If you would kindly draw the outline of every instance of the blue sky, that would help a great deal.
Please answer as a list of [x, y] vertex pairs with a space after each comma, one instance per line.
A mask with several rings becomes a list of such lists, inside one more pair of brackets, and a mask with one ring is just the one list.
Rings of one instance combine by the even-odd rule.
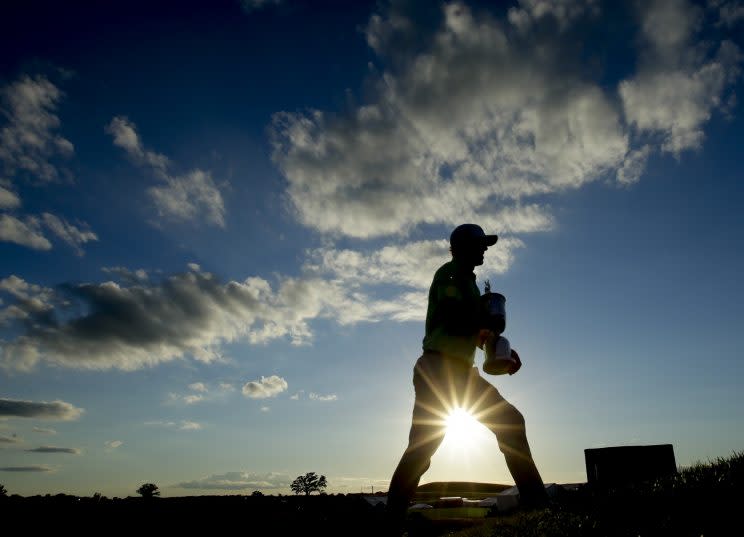
[[[410, 373], [421, 348], [427, 289], [436, 268], [449, 259], [447, 237], [457, 224], [474, 221], [501, 238], [475, 273], [507, 297], [507, 335], [525, 365], [514, 377], [486, 377], [525, 415], [533, 453], [546, 483], [585, 481], [583, 449], [614, 445], [672, 443], [680, 466], [731, 454], [744, 446], [741, 346], [744, 236], [742, 170], [742, 1], [658, 0], [624, 6], [591, 0], [489, 3], [242, 1], [199, 3], [131, 2], [124, 6], [26, 2], [0, 10], [0, 397], [0, 482], [12, 493], [132, 494], [142, 482], [155, 482], [165, 494], [286, 493], [293, 477], [312, 470], [327, 476], [331, 493], [383, 490], [405, 446], [413, 398]], [[448, 436], [423, 479], [512, 482], [494, 438], [476, 427]]]

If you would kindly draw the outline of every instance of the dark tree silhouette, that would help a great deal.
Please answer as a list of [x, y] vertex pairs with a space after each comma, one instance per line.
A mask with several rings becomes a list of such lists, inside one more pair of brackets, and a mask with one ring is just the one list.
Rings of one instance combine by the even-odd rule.
[[262, 497], [265, 495], [259, 490], [254, 490], [251, 495], [251, 496], [256, 497]]
[[160, 496], [160, 491], [158, 490], [158, 486], [152, 483], [147, 483], [142, 485], [138, 488], [136, 492], [144, 498], [151, 498], [155, 496]]
[[310, 472], [302, 476], [298, 476], [290, 485], [291, 490], [296, 494], [304, 493], [305, 495], [309, 495], [313, 492], [320, 492], [327, 487], [326, 477], [322, 475], [318, 476], [315, 472]]
[[0, 485], [0, 497], [4, 497], [7, 496], [7, 490], [1, 483]]

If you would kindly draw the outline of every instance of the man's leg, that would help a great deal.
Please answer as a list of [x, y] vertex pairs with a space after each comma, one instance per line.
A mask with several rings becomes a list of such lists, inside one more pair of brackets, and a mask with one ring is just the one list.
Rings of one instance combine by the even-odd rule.
[[393, 524], [399, 526], [403, 523], [409, 503], [415, 493], [421, 477], [430, 466], [431, 458], [443, 440], [445, 432], [444, 420], [447, 414], [443, 402], [445, 395], [441, 390], [441, 357], [424, 354], [417, 362], [414, 372], [414, 383], [416, 394], [408, 445], [392, 477], [388, 491], [387, 510]]
[[473, 415], [495, 434], [501, 451], [504, 455], [508, 467], [520, 492], [520, 504], [530, 507], [542, 507], [547, 503], [548, 497], [541, 477], [532, 457], [526, 434], [525, 422], [523, 416], [516, 408], [503, 398], [496, 388], [479, 375], [475, 367], [469, 383], [471, 385], [469, 391], [477, 397], [471, 407]]

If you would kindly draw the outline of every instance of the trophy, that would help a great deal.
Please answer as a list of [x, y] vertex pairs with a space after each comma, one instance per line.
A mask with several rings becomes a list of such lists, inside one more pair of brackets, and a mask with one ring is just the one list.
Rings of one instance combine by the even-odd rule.
[[511, 355], [511, 348], [508, 340], [501, 335], [505, 329], [506, 318], [505, 307], [505, 296], [499, 293], [491, 292], [490, 280], [486, 280], [483, 294], [481, 298], [485, 319], [485, 327], [494, 333], [487, 339], [484, 345], [485, 358], [483, 369], [487, 374], [499, 375], [507, 373], [516, 362]]

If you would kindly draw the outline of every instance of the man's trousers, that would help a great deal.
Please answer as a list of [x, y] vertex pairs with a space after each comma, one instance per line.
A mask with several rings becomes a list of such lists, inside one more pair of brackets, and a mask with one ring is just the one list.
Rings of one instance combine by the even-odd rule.
[[392, 519], [402, 521], [421, 477], [429, 467], [431, 458], [443, 440], [446, 430], [446, 418], [452, 410], [459, 407], [465, 409], [496, 435], [499, 447], [520, 493], [520, 505], [539, 508], [548, 501], [542, 480], [531, 455], [526, 435], [524, 418], [520, 412], [503, 398], [496, 388], [480, 376], [478, 369], [456, 358], [425, 350], [414, 367], [413, 383], [415, 390], [415, 401], [408, 445], [394, 473], [389, 487], [387, 509]]

